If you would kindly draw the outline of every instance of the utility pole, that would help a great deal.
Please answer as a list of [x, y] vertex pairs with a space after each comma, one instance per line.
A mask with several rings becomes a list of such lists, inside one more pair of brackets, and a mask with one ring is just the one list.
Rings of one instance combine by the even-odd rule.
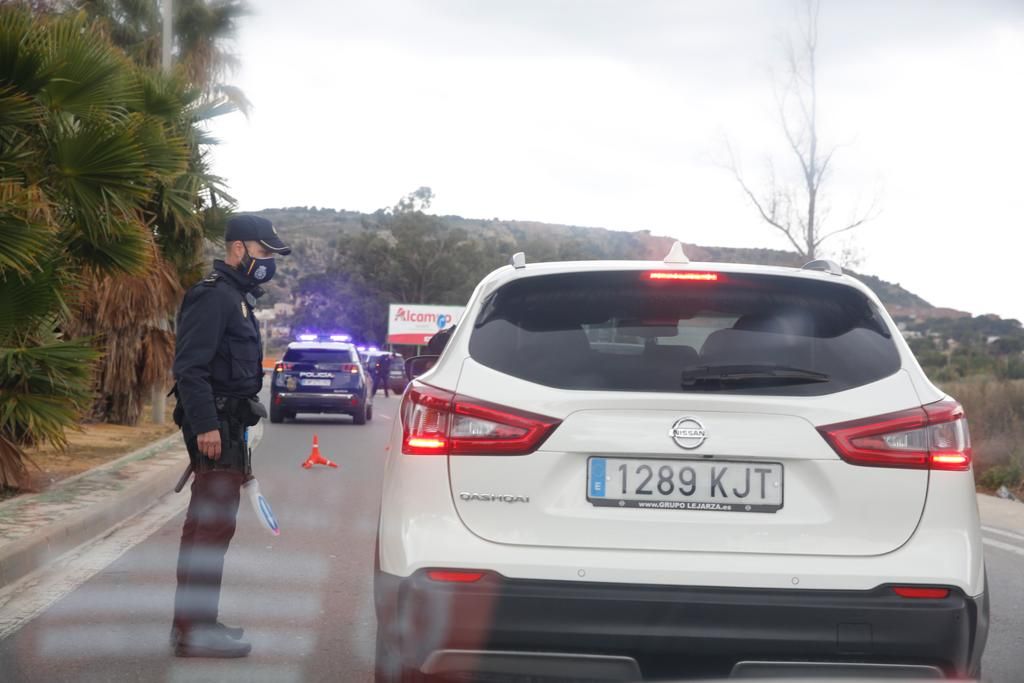
[[[162, 44], [161, 67], [164, 74], [170, 74], [172, 65], [173, 25], [173, 0], [162, 0], [161, 10], [162, 14]], [[161, 425], [165, 423], [166, 403], [166, 397], [165, 386], [163, 382], [159, 382], [153, 387], [152, 400], [152, 420], [154, 424]], [[158, 322], [159, 329], [165, 330], [169, 327], [166, 319], [161, 318]]]
[[161, 64], [163, 72], [166, 74], [170, 73], [172, 65], [173, 29], [173, 0], [162, 0], [162, 59]]

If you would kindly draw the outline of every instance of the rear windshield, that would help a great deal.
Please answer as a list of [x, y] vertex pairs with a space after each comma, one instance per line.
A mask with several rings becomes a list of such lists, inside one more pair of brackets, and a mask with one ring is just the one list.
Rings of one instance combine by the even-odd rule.
[[676, 392], [690, 391], [793, 395], [820, 395], [855, 387], [889, 376], [900, 368], [899, 353], [875, 305], [856, 289], [841, 284], [775, 276], [719, 274], [716, 282], [652, 281], [645, 272], [619, 271], [562, 274], [523, 278], [503, 286], [487, 299], [476, 321], [470, 341], [470, 356], [487, 367], [528, 381], [557, 388], [589, 390]]
[[293, 349], [286, 350], [283, 360], [287, 362], [298, 363], [325, 364], [331, 364], [352, 363], [357, 362], [356, 356], [352, 351], [344, 350], [318, 349]]

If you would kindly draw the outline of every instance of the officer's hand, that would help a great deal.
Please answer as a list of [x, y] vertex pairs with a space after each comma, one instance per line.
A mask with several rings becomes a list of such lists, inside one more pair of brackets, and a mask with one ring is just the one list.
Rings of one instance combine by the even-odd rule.
[[221, 453], [221, 440], [219, 430], [212, 430], [197, 436], [197, 444], [199, 449], [202, 454], [214, 460], [219, 460]]

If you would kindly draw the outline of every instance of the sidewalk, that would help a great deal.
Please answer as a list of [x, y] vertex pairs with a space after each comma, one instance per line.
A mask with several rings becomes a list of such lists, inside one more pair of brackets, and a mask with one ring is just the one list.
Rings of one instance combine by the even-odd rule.
[[982, 525], [992, 526], [1019, 533], [1024, 534], [1024, 503], [1017, 501], [1007, 500], [986, 494], [978, 494], [978, 504]]
[[7, 586], [65, 553], [106, 532], [112, 527], [151, 506], [161, 496], [170, 493], [187, 464], [187, 454], [179, 433], [176, 432], [119, 459], [59, 482], [42, 493], [25, 495], [0, 503], [0, 588]]

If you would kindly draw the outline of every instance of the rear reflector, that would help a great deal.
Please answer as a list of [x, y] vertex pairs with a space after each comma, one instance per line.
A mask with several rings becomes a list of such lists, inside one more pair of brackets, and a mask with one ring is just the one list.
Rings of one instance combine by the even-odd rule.
[[657, 271], [647, 273], [647, 279], [654, 281], [681, 281], [714, 282], [718, 281], [722, 278], [719, 273], [705, 272]]
[[411, 455], [523, 455], [535, 451], [559, 424], [559, 420], [458, 395], [414, 380], [404, 395], [401, 413], [403, 429], [403, 453]]
[[473, 583], [478, 581], [483, 578], [484, 572], [449, 571], [447, 570], [432, 570], [427, 572], [427, 575], [432, 581], [454, 583]]
[[943, 588], [907, 587], [902, 586], [893, 588], [894, 592], [902, 597], [920, 599], [942, 599], [948, 597], [950, 592], [949, 589]]
[[949, 399], [921, 407], [866, 419], [823, 426], [817, 429], [840, 456], [852, 465], [960, 471], [969, 470], [971, 463], [971, 446], [968, 425], [962, 407], [955, 401]]

